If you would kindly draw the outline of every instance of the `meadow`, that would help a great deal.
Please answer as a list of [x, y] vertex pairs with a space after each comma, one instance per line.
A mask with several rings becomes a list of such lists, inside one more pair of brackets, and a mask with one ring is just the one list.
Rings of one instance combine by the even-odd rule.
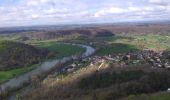
[[0, 71], [0, 83], [4, 82], [14, 77], [17, 77], [19, 75], [32, 70], [38, 66], [40, 64], [36, 64], [32, 65], [28, 67], [19, 68], [5, 71]]
[[133, 95], [128, 96], [126, 99], [119, 99], [122, 100], [170, 100], [170, 95], [168, 93], [164, 92], [157, 92], [159, 93], [147, 94]]
[[0, 41], [15, 41], [19, 40], [20, 36], [18, 35], [0, 35]]
[[35, 46], [35, 47], [42, 48], [46, 48], [51, 51], [56, 53], [55, 59], [56, 58], [60, 58], [72, 55], [79, 54], [80, 54], [85, 51], [85, 49], [80, 47], [68, 44], [65, 44], [54, 42], [55, 41], [51, 42], [45, 42], [41, 41], [43, 42], [35, 42], [31, 44]]
[[169, 46], [170, 40], [170, 36], [162, 35], [149, 34], [145, 35], [138, 35], [134, 34], [136, 35], [129, 35], [125, 36], [119, 35], [111, 37], [99, 38], [96, 39], [96, 41], [102, 41], [105, 43], [101, 45], [103, 46], [98, 45], [97, 47], [99, 48], [97, 55], [105, 55], [115, 53], [125, 53], [134, 51], [151, 50], [158, 52], [161, 51], [165, 51], [170, 49], [170, 44]]

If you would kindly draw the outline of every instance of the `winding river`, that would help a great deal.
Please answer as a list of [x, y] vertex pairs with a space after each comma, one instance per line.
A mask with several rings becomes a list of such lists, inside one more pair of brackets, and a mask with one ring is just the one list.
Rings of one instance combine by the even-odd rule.
[[60, 59], [55, 59], [50, 61], [46, 61], [41, 64], [40, 66], [35, 69], [31, 71], [21, 75], [17, 77], [13, 78], [6, 82], [1, 84], [0, 87], [0, 94], [6, 92], [6, 91], [10, 91], [14, 89], [22, 87], [24, 83], [29, 82], [30, 78], [31, 77], [36, 75], [40, 75], [51, 70], [52, 68], [56, 68], [62, 64], [64, 64], [70, 61], [78, 59], [78, 57], [84, 58], [89, 56], [93, 54], [95, 51], [95, 49], [93, 47], [85, 45], [79, 44], [72, 44], [70, 45], [74, 45], [82, 47], [86, 49], [87, 50], [83, 53], [82, 54], [81, 56], [74, 55], [74, 56], [65, 57], [59, 60]]

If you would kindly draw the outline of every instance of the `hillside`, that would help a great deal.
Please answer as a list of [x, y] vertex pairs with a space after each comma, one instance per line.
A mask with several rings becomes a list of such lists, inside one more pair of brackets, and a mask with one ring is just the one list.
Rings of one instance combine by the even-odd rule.
[[42, 31], [34, 32], [23, 34], [21, 34], [21, 39], [24, 40], [25, 40], [26, 37], [26, 40], [32, 40], [30, 39], [41, 40], [55, 39], [62, 38], [69, 39], [69, 38], [73, 39], [71, 38], [77, 38], [81, 36], [82, 37], [102, 37], [102, 36], [106, 37], [115, 35], [111, 32], [107, 30], [99, 29], [98, 30], [92, 29], [73, 29], [69, 30], [50, 30]]
[[44, 59], [49, 56], [49, 51], [45, 49], [38, 49], [32, 46], [26, 44], [15, 42], [5, 41], [1, 41], [0, 44], [0, 70], [6, 70], [11, 69], [18, 68], [33, 64], [37, 63], [43, 59]]
[[[100, 66], [101, 62], [97, 62], [96, 64], [90, 64], [87, 66], [83, 68], [82, 66], [77, 66], [77, 70], [71, 72], [70, 68], [65, 72], [58, 75], [49, 75], [48, 78], [39, 83], [39, 82], [35, 81], [32, 89], [31, 89], [27, 92], [23, 94], [21, 92], [21, 98], [24, 100], [39, 100], [37, 99], [44, 100], [97, 100], [117, 100], [123, 97], [125, 97], [133, 95], [139, 95], [145, 93], [153, 93], [161, 91], [166, 91], [167, 89], [170, 85], [169, 77], [170, 75], [169, 70], [163, 69], [154, 69], [149, 65], [145, 64], [145, 65], [134, 66], [132, 67], [124, 65], [125, 66], [120, 67], [120, 65], [116, 64], [110, 64], [110, 62], [104, 61], [103, 65], [104, 66], [99, 69], [99, 64]], [[138, 99], [129, 99], [129, 98], [126, 100], [140, 100]], [[88, 63], [88, 61], [84, 60], [83, 63]], [[139, 99], [142, 100], [153, 100], [151, 99]], [[168, 99], [157, 99], [160, 100], [170, 100]], [[161, 84], [164, 83], [164, 85]]]

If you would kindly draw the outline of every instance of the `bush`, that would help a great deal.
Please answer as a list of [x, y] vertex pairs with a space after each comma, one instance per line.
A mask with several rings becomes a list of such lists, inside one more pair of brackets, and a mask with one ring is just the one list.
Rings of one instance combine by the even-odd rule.
[[144, 72], [142, 71], [123, 71], [119, 73], [116, 72], [110, 73], [105, 72], [107, 73], [95, 74], [92, 75], [92, 76], [85, 78], [84, 77], [81, 81], [80, 79], [79, 86], [80, 88], [87, 89], [91, 89], [102, 88], [107, 87], [111, 85], [116, 83], [120, 83], [129, 81], [138, 79], [144, 75]]
[[124, 84], [124, 82], [119, 85], [119, 87], [116, 87], [120, 90], [112, 90], [112, 91], [107, 97], [106, 95], [106, 100], [108, 99], [109, 100], [113, 100], [117, 98], [124, 97], [130, 95], [135, 94], [135, 95], [143, 93], [151, 93], [161, 91], [163, 91], [168, 90], [166, 89], [170, 87], [170, 75], [169, 71], [163, 70], [165, 71], [155, 72], [154, 71], [147, 73], [145, 73], [145, 75], [139, 79], [131, 81], [125, 82]]

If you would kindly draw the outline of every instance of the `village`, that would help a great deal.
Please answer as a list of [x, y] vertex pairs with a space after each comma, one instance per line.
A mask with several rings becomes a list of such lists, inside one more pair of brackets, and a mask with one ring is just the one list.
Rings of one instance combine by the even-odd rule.
[[98, 70], [102, 67], [103, 67], [104, 63], [108, 63], [114, 65], [116, 65], [120, 67], [140, 65], [147, 64], [151, 66], [149, 67], [156, 68], [163, 68], [170, 69], [170, 54], [167, 52], [156, 52], [149, 50], [151, 51], [144, 51], [129, 53], [122, 53], [109, 55], [99, 56], [93, 56], [88, 58], [82, 59], [81, 58], [76, 61], [68, 66], [64, 68], [63, 68], [62, 72], [66, 72], [70, 73], [73, 72], [78, 69], [81, 68], [89, 66], [98, 66]]

